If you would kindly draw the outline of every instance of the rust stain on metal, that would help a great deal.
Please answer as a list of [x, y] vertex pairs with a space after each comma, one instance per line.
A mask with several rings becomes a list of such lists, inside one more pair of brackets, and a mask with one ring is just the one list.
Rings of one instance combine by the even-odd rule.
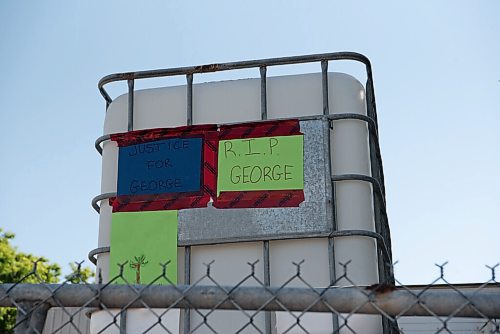
[[119, 74], [120, 80], [131, 80], [135, 79], [135, 72], [127, 72], [125, 73], [121, 73]]
[[206, 65], [203, 65], [195, 67], [195, 71], [198, 72], [213, 72], [218, 71], [221, 69], [221, 65], [219, 64], [210, 64]]
[[387, 283], [378, 283], [370, 286], [366, 287], [366, 291], [367, 290], [374, 292], [378, 294], [386, 293], [395, 291], [396, 289], [395, 285]]

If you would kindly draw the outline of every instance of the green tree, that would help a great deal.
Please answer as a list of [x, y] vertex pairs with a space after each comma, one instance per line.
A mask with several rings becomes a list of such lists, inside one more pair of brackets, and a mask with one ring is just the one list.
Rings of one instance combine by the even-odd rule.
[[[54, 283], [58, 282], [59, 277], [61, 273], [61, 269], [58, 264], [51, 263], [45, 258], [36, 256], [18, 251], [16, 247], [12, 246], [10, 242], [15, 236], [13, 233], [5, 232], [0, 228], [0, 283], [15, 283], [19, 282], [26, 283], [37, 283], [41, 282]], [[15, 324], [16, 314], [16, 308], [0, 308], [0, 333], [11, 333]]]
[[[5, 232], [0, 227], [0, 283], [56, 283], [60, 281], [61, 269], [59, 265], [54, 263], [50, 263], [46, 258], [36, 256], [18, 251], [17, 248], [11, 245], [11, 241], [15, 236], [13, 233]], [[70, 264], [71, 273], [65, 276], [66, 281], [75, 284], [86, 282], [94, 275], [90, 268], [81, 268], [81, 262], [74, 264]], [[12, 333], [15, 325], [16, 317], [17, 312], [15, 308], [0, 308], [0, 333]]]

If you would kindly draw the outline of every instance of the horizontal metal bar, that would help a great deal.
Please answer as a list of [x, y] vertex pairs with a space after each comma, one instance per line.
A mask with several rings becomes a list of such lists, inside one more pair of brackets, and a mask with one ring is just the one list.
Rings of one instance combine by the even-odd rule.
[[344, 113], [340, 114], [332, 114], [324, 117], [332, 121], [345, 120], [360, 120], [368, 123], [369, 126], [373, 127], [373, 129], [376, 133], [376, 122], [370, 117], [362, 114], [352, 113]]
[[385, 209], [385, 199], [383, 195], [381, 186], [379, 182], [374, 178], [373, 177], [361, 174], [343, 174], [341, 175], [333, 175], [331, 178], [332, 182], [351, 181], [360, 181], [367, 182], [371, 183], [382, 200], [383, 205], [382, 205]]
[[[382, 236], [375, 232], [363, 230], [343, 230], [339, 231], [335, 231], [319, 235], [307, 234], [292, 236], [285, 238], [276, 238], [257, 240], [258, 241], [303, 239], [305, 238], [310, 239], [325, 238], [332, 237], [332, 238], [353, 236], [361, 236], [375, 239], [379, 246], [383, 251], [384, 255], [386, 258], [387, 263], [391, 263], [391, 259], [389, 255], [387, 246]], [[88, 255], [89, 260], [96, 266], [97, 261], [94, 255], [110, 252], [110, 247], [100, 247], [90, 251]], [[217, 244], [222, 244], [242, 242], [249, 241], [247, 240], [242, 241], [238, 239], [229, 239], [227, 240], [218, 241]], [[178, 244], [179, 247], [200, 246], [214, 244], [212, 243], [195, 243], [191, 244]], [[256, 241], [256, 239], [252, 239], [251, 241]]]
[[103, 151], [103, 147], [100, 145], [105, 141], [110, 140], [111, 136], [112, 135], [106, 134], [108, 135], [104, 135], [96, 139], [95, 143], [95, 147], [99, 154], [102, 155]]
[[372, 184], [374, 188], [376, 196], [378, 196], [382, 203], [381, 204], [382, 213], [386, 222], [387, 222], [388, 218], [386, 204], [385, 196], [382, 188], [379, 182], [373, 177], [361, 174], [344, 174], [342, 175], [336, 175], [332, 176], [332, 182], [353, 181], [359, 181], [368, 182]]
[[329, 53], [308, 55], [287, 57], [262, 59], [257, 60], [233, 62], [185, 67], [131, 72], [117, 73], [105, 76], [98, 82], [98, 87], [101, 94], [107, 102], [111, 102], [112, 100], [104, 88], [105, 85], [112, 82], [128, 80], [142, 79], [160, 77], [183, 75], [198, 73], [204, 73], [251, 68], [266, 66], [275, 66], [314, 62], [326, 60], [352, 60], [361, 62], [366, 65], [368, 77], [371, 77], [371, 65], [369, 59], [365, 56], [361, 54], [353, 52], [337, 52], [335, 53]]
[[97, 259], [95, 256], [99, 254], [108, 253], [110, 252], [110, 248], [109, 246], [107, 247], [102, 247], [96, 248], [90, 251], [88, 255], [88, 259], [95, 265], [97, 265]]
[[[407, 287], [399, 288], [387, 285], [378, 285], [367, 287], [334, 287], [322, 289], [300, 288], [247, 287], [191, 286], [186, 285], [170, 286], [163, 285], [137, 286], [133, 289], [126, 285], [116, 284], [99, 285], [95, 284], [80, 285], [76, 284], [0, 284], [0, 307], [13, 307], [17, 301], [42, 301], [52, 306], [75, 307], [92, 307], [121, 308], [142, 308], [146, 305], [151, 308], [165, 308], [169, 307], [180, 308], [193, 307], [199, 309], [232, 309], [282, 311], [332, 312], [332, 308], [339, 313], [381, 314], [381, 311], [390, 316], [428, 316], [481, 317], [496, 318], [500, 317], [500, 287], [495, 285], [473, 290], [437, 289], [413, 290]], [[140, 299], [137, 293], [134, 289], [140, 289]], [[227, 291], [231, 291], [229, 299]]]
[[346, 237], [359, 236], [371, 238], [375, 239], [378, 245], [382, 250], [387, 264], [392, 264], [392, 262], [387, 246], [383, 237], [378, 233], [370, 231], [364, 230], [342, 230], [338, 231], [331, 232], [329, 236], [333, 238], [342, 237]]
[[97, 196], [93, 198], [91, 202], [92, 206], [97, 212], [98, 213], [100, 213], [100, 207], [97, 203], [103, 200], [111, 198], [116, 196], [117, 195], [116, 192], [111, 192], [113, 193], [104, 193]]
[[[321, 120], [337, 121], [340, 120], [358, 120], [366, 122], [376, 131], [376, 126], [375, 121], [371, 118], [365, 115], [353, 113], [341, 113], [343, 114], [321, 115], [307, 116], [297, 117], [293, 118], [300, 121]], [[101, 145], [104, 141], [110, 140], [112, 134], [106, 134], [96, 139], [95, 143], [95, 147], [98, 152], [102, 155], [103, 148]], [[218, 124], [219, 126], [224, 125], [240, 124], [238, 123], [225, 123], [221, 124]], [[256, 123], [268, 121], [269, 120], [254, 120], [256, 121], [251, 121]], [[291, 118], [277, 118], [272, 120], [286, 120]], [[119, 134], [118, 132], [113, 134]]]
[[[382, 216], [381, 221], [383, 228], [388, 229], [388, 225], [387, 223], [388, 219], [385, 198], [383, 190], [379, 182], [373, 177], [361, 174], [345, 174], [341, 175], [336, 175], [332, 176], [332, 182], [353, 181], [360, 181], [367, 182], [371, 183], [374, 189], [373, 194], [380, 199], [381, 203]], [[383, 255], [387, 264], [392, 264], [392, 253], [390, 247], [390, 241], [388, 238], [387, 242], [381, 234], [369, 231], [358, 231], [365, 234], [367, 233], [372, 234], [372, 237], [376, 238], [378, 247], [382, 250]], [[345, 231], [339, 231], [340, 234]]]

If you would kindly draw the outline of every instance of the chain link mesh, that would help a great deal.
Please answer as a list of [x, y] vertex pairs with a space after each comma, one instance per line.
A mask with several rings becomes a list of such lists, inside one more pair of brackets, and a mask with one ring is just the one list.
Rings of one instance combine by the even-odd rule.
[[[17, 282], [0, 284], [0, 306], [3, 313], [7, 310], [17, 311], [13, 332], [19, 333], [261, 333], [500, 333], [500, 286], [495, 276], [498, 265], [485, 267], [492, 274], [489, 280], [480, 284], [452, 284], [445, 277], [445, 264], [437, 265], [438, 277], [428, 285], [406, 286], [396, 279], [396, 285], [383, 283], [366, 286], [357, 285], [349, 276], [349, 263], [342, 264], [343, 271], [329, 287], [314, 287], [304, 279], [302, 272], [304, 261], [290, 263], [296, 272], [280, 286], [267, 286], [255, 272], [258, 261], [248, 264], [248, 272], [232, 286], [221, 285], [213, 276], [213, 261], [205, 264], [205, 274], [190, 285], [177, 285], [166, 275], [168, 263], [160, 264], [160, 274], [148, 285], [137, 285], [127, 281], [123, 274], [123, 269], [126, 263], [120, 264], [120, 274], [105, 283], [90, 284], [86, 282], [72, 283], [80, 280], [80, 263], [73, 276], [59, 284], [47, 284], [39, 274], [35, 262], [32, 271]], [[35, 278], [36, 284], [26, 284], [28, 277], [31, 283]], [[391, 325], [382, 326], [382, 318]]]

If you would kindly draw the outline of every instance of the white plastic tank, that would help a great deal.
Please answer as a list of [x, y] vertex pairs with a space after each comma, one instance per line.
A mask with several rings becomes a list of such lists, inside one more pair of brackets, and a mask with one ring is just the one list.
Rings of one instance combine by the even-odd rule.
[[[193, 85], [193, 124], [215, 123], [220, 124], [260, 120], [260, 79], [243, 79], [242, 80], [202, 83]], [[330, 286], [328, 238], [304, 238], [292, 240], [277, 240], [269, 242], [270, 286], [280, 286], [296, 272], [291, 262], [305, 260], [301, 273], [303, 279], [316, 288]], [[268, 119], [293, 118], [323, 114], [322, 95], [322, 76], [318, 73], [267, 78], [267, 107]], [[228, 244], [191, 246], [191, 281], [195, 281], [204, 275], [205, 271], [203, 264], [215, 260], [212, 272], [220, 285], [236, 285], [248, 272], [247, 262], [260, 261], [256, 267], [256, 276], [263, 278], [263, 257], [262, 242], [243, 242]], [[134, 95], [134, 130], [163, 127], [174, 127], [186, 125], [186, 86], [177, 86], [136, 91]], [[331, 137], [331, 175], [352, 174], [371, 175], [367, 123], [357, 120], [335, 120]], [[343, 181], [336, 184], [335, 188], [337, 229], [375, 231], [372, 189], [370, 183], [355, 181]], [[348, 268], [348, 278], [357, 285], [370, 285], [378, 282], [377, 251], [375, 240], [365, 237], [353, 236], [335, 239], [334, 246], [337, 276], [343, 274], [343, 267], [339, 263], [351, 262]], [[329, 114], [352, 113], [366, 115], [365, 89], [354, 77], [341, 73], [328, 73]], [[117, 164], [118, 150], [115, 141], [104, 141], [102, 156], [102, 193], [117, 192]], [[104, 124], [104, 134], [127, 132], [127, 116], [128, 94], [116, 98], [108, 107]], [[236, 311], [219, 311], [210, 316], [211, 324], [220, 332], [227, 333], [239, 328], [238, 324], [249, 320]], [[301, 324], [312, 333], [329, 333], [333, 331], [332, 314], [309, 313], [302, 318]], [[359, 333], [382, 333], [381, 321], [379, 316], [350, 316], [348, 326]], [[107, 201], [101, 201], [98, 247], [110, 247], [111, 208]], [[280, 333], [292, 325], [296, 320], [286, 312], [278, 312], [272, 316], [272, 325]], [[112, 315], [106, 311], [94, 312], [91, 319], [91, 332], [112, 321]], [[101, 271], [104, 282], [109, 280], [109, 254], [105, 253], [97, 255], [97, 270]], [[129, 321], [156, 322], [157, 318], [140, 310], [128, 311], [137, 315], [127, 317], [127, 327], [133, 326]], [[178, 283], [183, 284], [184, 247], [178, 247]], [[175, 331], [183, 322], [171, 320], [179, 315], [173, 314], [168, 320], [170, 330]], [[264, 315], [255, 318], [255, 324], [264, 330]], [[200, 321], [199, 316], [192, 316], [192, 327]], [[347, 280], [340, 280], [336, 285], [352, 285]], [[228, 312], [235, 317], [228, 323], [227, 318]], [[298, 281], [288, 286], [303, 286]], [[297, 326], [291, 333], [301, 332]], [[351, 332], [345, 326], [342, 332]], [[110, 332], [117, 332], [117, 327], [112, 328]], [[198, 332], [206, 332], [201, 327]]]

